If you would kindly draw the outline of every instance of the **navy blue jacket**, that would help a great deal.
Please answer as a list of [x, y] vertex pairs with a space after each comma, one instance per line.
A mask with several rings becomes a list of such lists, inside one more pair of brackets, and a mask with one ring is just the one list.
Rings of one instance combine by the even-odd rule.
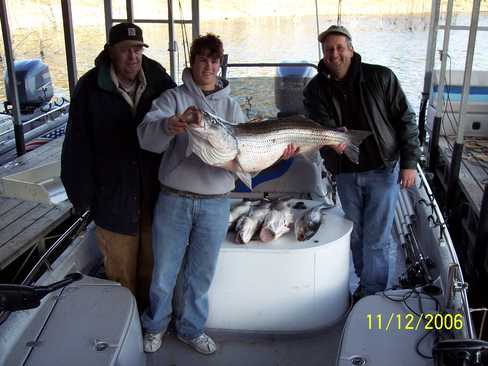
[[142, 150], [139, 145], [136, 129], [151, 106], [153, 100], [166, 90], [177, 86], [160, 64], [143, 55], [142, 67], [146, 76], [147, 86], [140, 99], [134, 116], [131, 108], [118, 92], [110, 76], [110, 63], [103, 52], [97, 59], [96, 66], [80, 78], [72, 96], [61, 161], [61, 178], [68, 196], [76, 211], [81, 212], [90, 209], [96, 224], [105, 229], [122, 234], [134, 235], [138, 232], [141, 206], [154, 207], [159, 189], [157, 176], [161, 155]]

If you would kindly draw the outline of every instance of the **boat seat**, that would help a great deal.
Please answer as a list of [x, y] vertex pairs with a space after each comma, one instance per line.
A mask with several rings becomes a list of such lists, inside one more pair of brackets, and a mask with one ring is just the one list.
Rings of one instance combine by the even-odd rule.
[[[261, 193], [278, 193], [290, 195], [291, 194], [301, 194], [314, 197], [323, 197], [331, 193], [324, 190], [322, 179], [322, 159], [318, 151], [314, 151], [305, 156], [300, 154], [287, 160], [282, 160], [270, 167], [262, 171], [251, 180], [253, 185], [252, 194]], [[252, 191], [239, 180], [237, 180], [235, 192], [240, 193]]]
[[[410, 290], [397, 290], [386, 293], [391, 297], [399, 301], [393, 301], [380, 294], [365, 297], [357, 303], [349, 314], [343, 330], [338, 358], [337, 366], [364, 365], [386, 366], [397, 365], [432, 365], [432, 360], [421, 357], [416, 350], [416, 345], [420, 338], [424, 336], [426, 331], [424, 329], [425, 323], [420, 322], [417, 330], [415, 330], [418, 318], [412, 311], [424, 314], [435, 311], [435, 301], [426, 295], [420, 295], [422, 311], [419, 307], [419, 295], [413, 294], [404, 302], [400, 301]], [[420, 342], [419, 349], [422, 354], [431, 356], [433, 337], [430, 333]], [[408, 328], [407, 321], [412, 318], [410, 314], [415, 316]], [[392, 320], [386, 329], [391, 316]], [[399, 359], [403, 359], [402, 363], [398, 363]], [[399, 353], [405, 356], [399, 358]], [[405, 303], [409, 305], [412, 310], [407, 307]], [[411, 326], [414, 330], [408, 330]], [[413, 337], [412, 333], [417, 333]]]
[[11, 314], [19, 319], [15, 324], [23, 323], [21, 318], [32, 313], [33, 317], [24, 332], [17, 334], [17, 340], [4, 357], [5, 363], [0, 359], [0, 364], [11, 365], [37, 366], [50, 365], [88, 365], [92, 366], [111, 365], [125, 366], [145, 364], [142, 349], [142, 337], [138, 311], [135, 299], [129, 290], [115, 282], [84, 276], [82, 280], [78, 281], [59, 291], [51, 293], [44, 298], [39, 308]]

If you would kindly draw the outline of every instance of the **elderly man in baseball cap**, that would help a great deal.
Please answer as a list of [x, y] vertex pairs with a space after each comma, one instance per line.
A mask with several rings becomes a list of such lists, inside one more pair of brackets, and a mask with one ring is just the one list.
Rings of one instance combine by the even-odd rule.
[[[108, 52], [120, 86], [126, 91], [131, 89], [142, 68], [142, 60], [143, 48], [149, 46], [143, 40], [142, 32], [141, 28], [131, 23], [121, 23], [112, 27], [109, 34], [109, 40], [105, 47]], [[142, 78], [143, 72], [139, 78], [143, 82]]]
[[69, 116], [63, 148], [61, 177], [69, 199], [78, 215], [89, 209], [96, 225], [96, 240], [104, 258], [106, 276], [130, 289], [138, 300], [139, 309], [146, 308], [152, 269], [151, 233], [152, 213], [159, 190], [157, 175], [161, 155], [142, 150], [139, 145], [136, 130], [155, 98], [164, 91], [176, 85], [160, 64], [143, 55], [143, 49], [149, 46], [144, 42], [142, 29], [131, 23], [120, 23], [111, 28], [107, 44], [95, 60], [95, 66], [80, 78], [71, 99]]
[[365, 295], [370, 295], [386, 289], [388, 277], [388, 266], [387, 253], [390, 245], [394, 245], [390, 234], [393, 222], [395, 206], [400, 187], [407, 188], [415, 184], [416, 166], [420, 153], [418, 137], [418, 130], [414, 113], [394, 73], [387, 67], [362, 62], [361, 57], [353, 48], [351, 34], [343, 25], [332, 25], [318, 36], [324, 55], [318, 66], [319, 73], [309, 82], [304, 92], [304, 103], [308, 116], [328, 128], [344, 127], [351, 129], [371, 131], [371, 135], [360, 145], [359, 164], [353, 164], [342, 154], [346, 146], [340, 145], [333, 149], [321, 151], [327, 167], [336, 177], [337, 187], [343, 209], [347, 218], [354, 222], [354, 227], [351, 237], [351, 246], [356, 273], [360, 278], [360, 286], [354, 296], [355, 300]]

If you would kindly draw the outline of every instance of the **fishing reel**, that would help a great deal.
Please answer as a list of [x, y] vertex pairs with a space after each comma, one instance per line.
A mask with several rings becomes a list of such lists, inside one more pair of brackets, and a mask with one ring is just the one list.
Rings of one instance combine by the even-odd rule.
[[419, 262], [411, 263], [407, 258], [407, 267], [405, 272], [400, 276], [399, 281], [401, 287], [406, 288], [410, 288], [424, 285], [429, 283], [426, 277], [425, 271], [425, 267], [429, 270], [435, 268], [435, 263], [428, 257], [424, 259], [424, 266]]

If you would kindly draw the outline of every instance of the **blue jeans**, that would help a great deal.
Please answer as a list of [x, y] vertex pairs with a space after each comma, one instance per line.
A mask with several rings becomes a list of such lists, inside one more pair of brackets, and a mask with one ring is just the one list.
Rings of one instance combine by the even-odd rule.
[[221, 245], [225, 237], [227, 229], [230, 205], [230, 201], [227, 197], [198, 199], [176, 196], [161, 192], [154, 211], [153, 238], [154, 267], [150, 291], [150, 305], [143, 314], [141, 319], [144, 330], [151, 333], [165, 331], [171, 318], [172, 310], [172, 301], [177, 277], [180, 272], [182, 298], [178, 300], [178, 316], [176, 320], [176, 329], [179, 335], [190, 340], [202, 334], [208, 314], [208, 291], [213, 278]]
[[355, 269], [360, 279], [361, 286], [366, 294], [372, 294], [385, 289], [388, 278], [388, 253], [392, 240], [391, 233], [394, 217], [395, 208], [400, 187], [398, 182], [399, 170], [397, 162], [394, 168], [382, 168], [359, 173], [343, 173], [337, 175], [337, 187], [342, 206], [347, 218], [353, 222], [354, 226], [351, 236], [351, 247]]

